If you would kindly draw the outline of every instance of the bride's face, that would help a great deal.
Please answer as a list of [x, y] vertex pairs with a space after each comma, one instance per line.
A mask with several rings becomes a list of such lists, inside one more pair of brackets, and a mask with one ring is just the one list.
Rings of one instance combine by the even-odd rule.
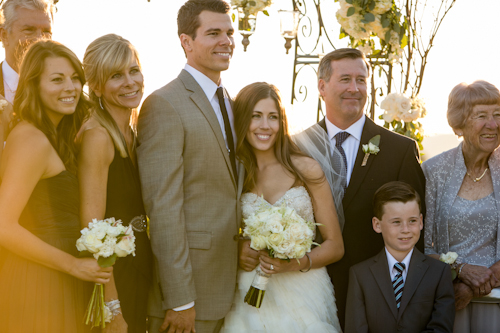
[[246, 139], [254, 149], [254, 150], [265, 151], [272, 149], [276, 141], [276, 137], [279, 131], [280, 127], [279, 113], [276, 107], [275, 101], [271, 98], [267, 98], [259, 101], [254, 108], [249, 128], [246, 135]]

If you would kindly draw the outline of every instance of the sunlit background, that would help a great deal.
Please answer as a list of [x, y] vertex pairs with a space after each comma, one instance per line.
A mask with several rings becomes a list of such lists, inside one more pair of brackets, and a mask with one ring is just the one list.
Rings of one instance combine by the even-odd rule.
[[[82, 59], [88, 44], [96, 38], [107, 33], [116, 33], [130, 40], [140, 53], [146, 85], [146, 96], [175, 78], [183, 67], [185, 60], [177, 35], [176, 16], [178, 10], [185, 0], [78, 0], [59, 0], [55, 21], [53, 38], [71, 48]], [[498, 28], [497, 24], [500, 11], [500, 0], [458, 0], [445, 19], [436, 37], [425, 72], [423, 87], [420, 94], [426, 101], [427, 115], [422, 121], [427, 138], [423, 142], [424, 147], [433, 155], [456, 144], [446, 120], [447, 96], [457, 83], [484, 79], [500, 87], [500, 80]], [[305, 128], [316, 121], [316, 107], [295, 109], [290, 105], [294, 56], [292, 50], [286, 55], [277, 10], [282, 9], [292, 9], [292, 0], [274, 0], [268, 16], [259, 13], [255, 35], [251, 36], [247, 52], [243, 52], [240, 35], [236, 33], [235, 39], [236, 47], [230, 69], [223, 73], [222, 79], [233, 98], [243, 86], [256, 81], [266, 81], [274, 84], [281, 90], [292, 125], [296, 129]], [[323, 0], [331, 10], [321, 12], [333, 37], [338, 35], [340, 27], [334, 16], [339, 4], [331, 0]], [[336, 48], [347, 46], [347, 40], [332, 40]], [[315, 81], [306, 83], [315, 87]]]

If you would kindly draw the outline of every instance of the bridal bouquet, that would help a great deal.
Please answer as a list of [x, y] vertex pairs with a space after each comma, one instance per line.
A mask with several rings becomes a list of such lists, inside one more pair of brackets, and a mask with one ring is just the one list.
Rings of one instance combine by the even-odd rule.
[[[90, 222], [88, 227], [81, 230], [82, 236], [77, 240], [76, 245], [77, 249], [83, 253], [92, 254], [101, 267], [109, 267], [113, 265], [118, 257], [125, 257], [130, 254], [135, 255], [135, 238], [131, 226], [123, 226], [120, 220], [116, 221], [113, 217], [103, 220], [98, 220], [94, 219]], [[86, 312], [85, 321], [88, 326], [90, 322], [93, 327], [105, 327], [105, 322], [110, 322], [112, 317], [111, 310], [104, 304], [104, 290], [103, 285], [96, 283], [94, 287], [93, 293]]]
[[[311, 251], [311, 247], [313, 243], [314, 231], [316, 224], [312, 221], [307, 221], [297, 214], [295, 210], [283, 204], [281, 207], [262, 208], [246, 219], [244, 219], [245, 227], [243, 231], [243, 236], [250, 237], [251, 241], [251, 248], [257, 251], [267, 249], [271, 257], [289, 260], [302, 258], [306, 253]], [[252, 284], [245, 298], [245, 302], [258, 308], [260, 307], [262, 302], [270, 275], [266, 274], [258, 267]]]

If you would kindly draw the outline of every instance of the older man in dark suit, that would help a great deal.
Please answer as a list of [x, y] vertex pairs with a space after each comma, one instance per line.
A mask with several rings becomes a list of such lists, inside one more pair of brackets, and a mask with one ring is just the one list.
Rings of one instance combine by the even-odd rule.
[[[345, 223], [343, 231], [345, 254], [343, 259], [327, 267], [335, 289], [339, 320], [344, 328], [345, 307], [347, 295], [349, 267], [376, 255], [383, 247], [383, 240], [372, 228], [372, 199], [375, 192], [380, 186], [390, 181], [400, 180], [412, 185], [423, 199], [425, 187], [425, 179], [419, 163], [420, 161], [419, 152], [415, 141], [390, 131], [376, 124], [362, 113], [367, 99], [367, 85], [371, 68], [362, 52], [358, 50], [346, 48], [333, 51], [322, 58], [318, 71], [318, 87], [326, 107], [326, 116], [319, 124], [327, 133], [333, 148], [338, 150], [343, 157], [347, 170], [346, 188], [343, 200]], [[380, 134], [379, 152], [368, 156], [366, 162], [362, 146]], [[423, 251], [423, 244], [421, 240], [416, 246]]]

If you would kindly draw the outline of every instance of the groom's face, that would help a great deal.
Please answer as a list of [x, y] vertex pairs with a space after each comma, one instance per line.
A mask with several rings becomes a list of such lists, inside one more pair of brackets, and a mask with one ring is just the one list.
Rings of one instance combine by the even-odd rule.
[[328, 119], [339, 128], [345, 129], [354, 123], [363, 115], [363, 111], [367, 98], [367, 90], [368, 70], [364, 61], [360, 58], [355, 59], [347, 58], [331, 61], [332, 74], [328, 82], [320, 78], [318, 85], [319, 91], [325, 102], [326, 110]]
[[202, 11], [198, 18], [200, 25], [197, 30], [194, 38], [185, 34], [181, 35], [181, 41], [187, 56], [188, 64], [201, 72], [213, 80], [217, 82], [221, 71], [228, 70], [234, 47], [234, 40], [233, 36], [234, 32], [230, 16], [226, 14], [207, 11]]

